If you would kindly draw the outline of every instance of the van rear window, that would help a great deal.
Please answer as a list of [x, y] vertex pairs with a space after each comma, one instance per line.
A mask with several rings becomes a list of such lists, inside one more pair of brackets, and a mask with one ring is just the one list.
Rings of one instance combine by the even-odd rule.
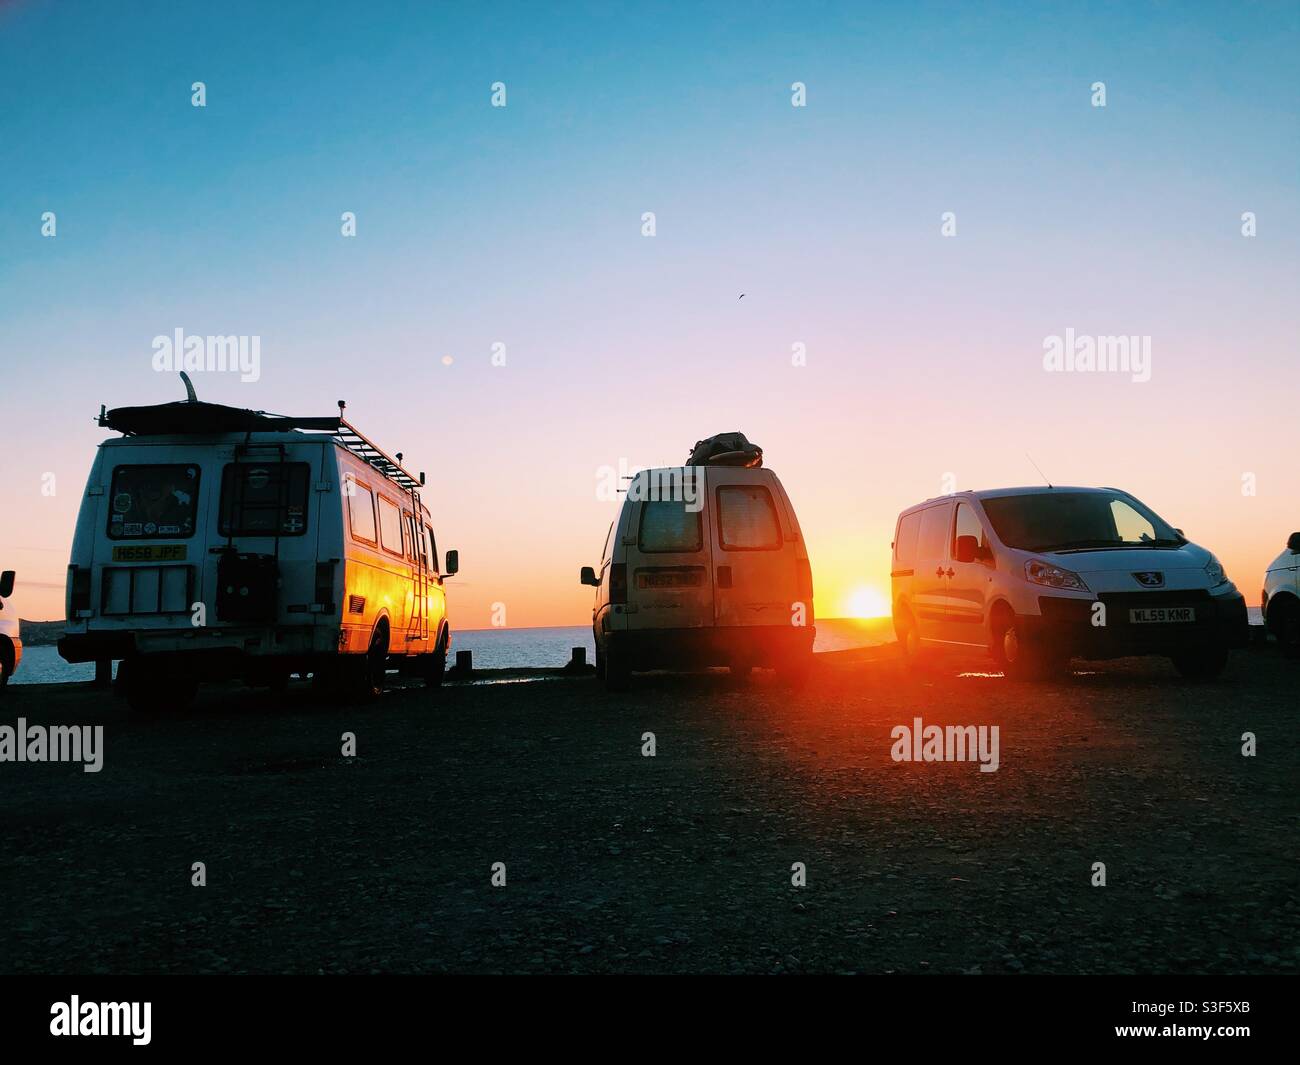
[[641, 503], [641, 516], [638, 543], [640, 551], [648, 553], [672, 553], [695, 552], [702, 549], [703, 543], [701, 515], [700, 511], [689, 511], [684, 501], [661, 500], [657, 501], [648, 500]]
[[220, 505], [219, 533], [223, 536], [297, 536], [306, 533], [310, 467], [307, 463], [264, 463], [241, 462], [228, 464], [223, 471]]
[[726, 550], [775, 550], [781, 547], [781, 531], [774, 503], [767, 488], [759, 485], [719, 487], [717, 495], [720, 546]]
[[200, 472], [196, 465], [177, 464], [173, 465], [133, 465], [115, 467], [112, 478], [108, 537], [117, 540], [172, 538], [189, 538], [194, 534]]

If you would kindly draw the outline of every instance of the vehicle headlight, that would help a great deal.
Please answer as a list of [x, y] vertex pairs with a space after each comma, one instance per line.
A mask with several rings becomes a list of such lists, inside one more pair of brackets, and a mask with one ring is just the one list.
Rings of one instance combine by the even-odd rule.
[[1227, 582], [1228, 579], [1224, 568], [1216, 556], [1211, 555], [1210, 559], [1205, 568], [1205, 571], [1209, 580], [1210, 587], [1213, 588]]
[[1026, 579], [1033, 583], [1053, 588], [1086, 591], [1088, 590], [1087, 585], [1079, 575], [1071, 571], [1037, 559], [1025, 562], [1025, 571]]

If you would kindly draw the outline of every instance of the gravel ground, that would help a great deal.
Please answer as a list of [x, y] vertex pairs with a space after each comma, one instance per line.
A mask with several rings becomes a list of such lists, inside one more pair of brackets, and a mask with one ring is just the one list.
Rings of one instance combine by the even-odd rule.
[[[105, 765], [97, 775], [73, 765], [0, 763], [0, 890], [9, 910], [0, 930], [0, 972], [941, 972], [998, 973], [1295, 972], [1298, 956], [1296, 695], [1300, 669], [1264, 648], [1240, 653], [1225, 681], [1203, 687], [1181, 680], [1163, 660], [1124, 660], [1051, 684], [1024, 685], [942, 664], [908, 676], [889, 653], [824, 656], [807, 688], [794, 694], [764, 671], [741, 683], [723, 674], [639, 677], [629, 695], [606, 695], [591, 678], [397, 690], [369, 708], [316, 705], [304, 684], [279, 697], [233, 687], [206, 690], [185, 717], [135, 720], [121, 701], [82, 685], [10, 687], [0, 697], [0, 722], [104, 724]], [[969, 763], [894, 763], [890, 730], [919, 716], [928, 724], [999, 725], [1001, 768], [988, 774]], [[357, 757], [340, 756], [343, 732], [357, 735]], [[191, 863], [206, 863], [207, 886], [191, 886]], [[791, 886], [793, 862], [806, 863], [807, 887]], [[1093, 862], [1105, 862], [1107, 887], [1091, 886]], [[1245, 731], [1258, 736], [1258, 756], [1240, 754]], [[506, 886], [489, 883], [494, 862], [506, 863]], [[654, 732], [657, 755], [642, 756], [644, 732]]]

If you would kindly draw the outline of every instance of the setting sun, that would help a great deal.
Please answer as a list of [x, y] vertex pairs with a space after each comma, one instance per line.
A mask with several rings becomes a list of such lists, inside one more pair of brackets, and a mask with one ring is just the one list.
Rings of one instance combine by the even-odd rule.
[[847, 600], [845, 616], [857, 618], [873, 618], [889, 616], [890, 612], [888, 601], [874, 586], [860, 585], [852, 591]]

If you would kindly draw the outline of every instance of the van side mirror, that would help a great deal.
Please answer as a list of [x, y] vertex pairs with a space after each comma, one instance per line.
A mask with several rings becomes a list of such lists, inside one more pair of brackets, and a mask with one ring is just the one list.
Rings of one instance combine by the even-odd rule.
[[[1289, 537], [1287, 543], [1287, 547], [1293, 554], [1300, 553], [1300, 532], [1293, 532]], [[12, 571], [5, 576], [12, 578]], [[10, 581], [10, 587], [12, 587], [12, 579]], [[8, 594], [6, 591], [1, 594]]]
[[459, 561], [458, 550], [453, 549], [447, 551], [446, 555], [445, 576], [453, 576], [459, 571]]
[[963, 563], [972, 563], [979, 557], [979, 545], [978, 538], [972, 535], [959, 535], [956, 540], [955, 551], [956, 561]]
[[583, 566], [580, 572], [580, 582], [584, 585], [598, 587], [600, 583], [599, 579], [595, 573], [594, 568], [590, 566]]
[[7, 570], [0, 574], [0, 598], [4, 598], [10, 596], [14, 590], [15, 582], [15, 571], [11, 570]]

